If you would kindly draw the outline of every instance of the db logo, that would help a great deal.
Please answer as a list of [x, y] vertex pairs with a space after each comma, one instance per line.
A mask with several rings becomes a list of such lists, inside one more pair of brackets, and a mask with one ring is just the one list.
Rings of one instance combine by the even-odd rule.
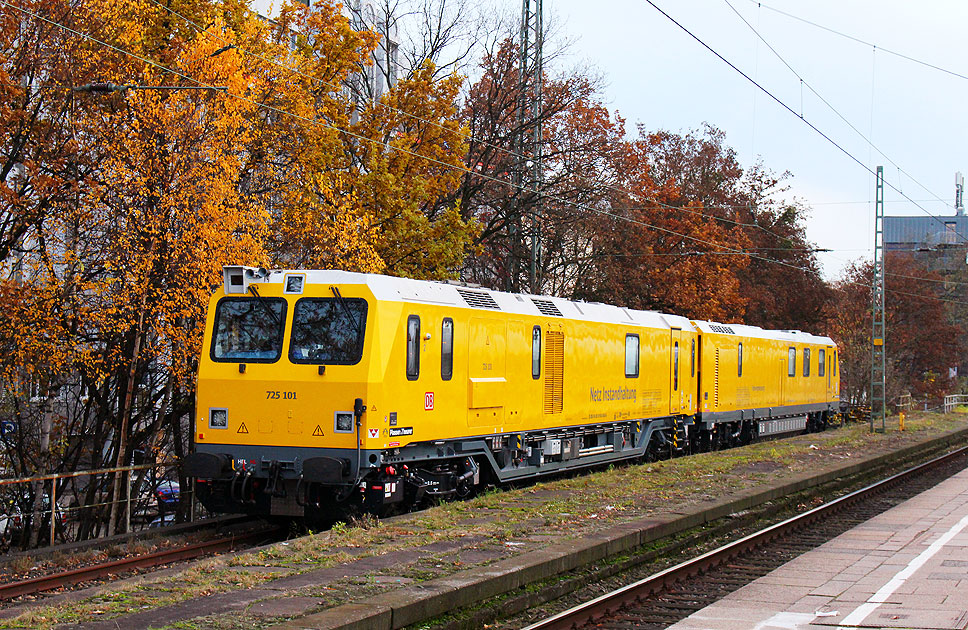
[[430, 411], [434, 409], [434, 392], [426, 392], [425, 395], [425, 410]]

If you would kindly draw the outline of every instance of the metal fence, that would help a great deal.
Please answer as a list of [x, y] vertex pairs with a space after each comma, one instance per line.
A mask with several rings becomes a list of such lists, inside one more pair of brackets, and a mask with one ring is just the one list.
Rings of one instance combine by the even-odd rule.
[[[112, 511], [119, 516], [119, 525], [115, 533], [131, 532], [169, 524], [179, 512], [190, 521], [199, 516], [193, 487], [181, 488], [177, 481], [175, 462], [160, 462], [128, 466], [0, 480], [0, 540], [7, 546], [20, 539], [20, 546], [26, 547], [32, 530], [37, 530], [39, 541], [46, 537], [46, 544], [94, 538], [105, 535]], [[121, 475], [118, 496], [112, 500], [112, 480], [117, 473]], [[40, 509], [35, 509], [37, 494], [41, 494]]]
[[955, 394], [951, 395], [945, 396], [944, 401], [944, 413], [951, 413], [957, 407], [963, 405], [968, 405], [968, 394]]

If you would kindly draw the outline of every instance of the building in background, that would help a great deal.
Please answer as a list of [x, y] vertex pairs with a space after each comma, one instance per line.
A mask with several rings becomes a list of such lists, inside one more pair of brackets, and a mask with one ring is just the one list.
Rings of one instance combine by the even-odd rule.
[[[942, 299], [946, 301], [946, 308], [949, 322], [963, 330], [962, 345], [968, 348], [968, 218], [965, 214], [963, 202], [963, 178], [960, 172], [956, 174], [955, 215], [933, 216], [925, 213], [913, 216], [884, 216], [884, 245], [888, 258], [885, 263], [888, 297], [890, 297], [891, 267], [890, 255], [909, 255], [925, 270], [938, 274], [943, 284]], [[949, 367], [948, 378], [955, 378], [960, 374], [968, 374], [968, 356], [959, 365]], [[936, 284], [938, 280], [925, 279]]]
[[926, 214], [910, 216], [884, 216], [884, 244], [886, 252], [909, 252], [924, 266], [945, 276], [963, 271], [968, 263], [968, 216], [965, 216], [962, 196], [963, 188], [963, 177], [959, 171], [956, 176], [955, 216], [933, 216]]
[[[379, 34], [380, 40], [368, 63], [361, 67], [357, 76], [350, 79], [346, 88], [348, 95], [358, 104], [378, 99], [391, 88], [399, 76], [399, 64], [398, 60], [399, 40], [398, 17], [393, 13], [397, 3], [386, 0], [346, 0], [339, 5], [355, 30], [369, 30]], [[249, 7], [267, 20], [271, 20], [278, 16], [281, 7], [285, 0], [252, 0]], [[298, 0], [311, 9], [321, 5], [329, 0]]]

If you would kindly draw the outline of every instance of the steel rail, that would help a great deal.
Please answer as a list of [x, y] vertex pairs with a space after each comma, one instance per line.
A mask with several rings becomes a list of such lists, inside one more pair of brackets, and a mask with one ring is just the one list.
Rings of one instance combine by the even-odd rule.
[[122, 573], [196, 558], [207, 555], [231, 550], [238, 544], [262, 538], [278, 529], [266, 529], [234, 535], [227, 537], [120, 559], [104, 563], [43, 576], [36, 577], [0, 585], [0, 601], [6, 601], [20, 596], [35, 594], [87, 581], [99, 579]]
[[679, 564], [528, 626], [522, 630], [560, 630], [577, 628], [616, 611], [641, 599], [662, 591], [680, 581], [703, 573], [734, 558], [747, 551], [772, 541], [783, 535], [799, 529], [867, 497], [892, 487], [935, 466], [941, 465], [968, 453], [968, 446], [941, 456], [843, 496], [796, 516], [790, 518], [692, 559]]

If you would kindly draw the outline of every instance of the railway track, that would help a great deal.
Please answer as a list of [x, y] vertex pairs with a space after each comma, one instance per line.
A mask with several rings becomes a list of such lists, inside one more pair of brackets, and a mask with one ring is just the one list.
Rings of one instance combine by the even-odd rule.
[[647, 630], [665, 628], [777, 568], [781, 565], [899, 503], [933, 486], [965, 466], [968, 448], [963, 448], [907, 470], [747, 536], [690, 560], [681, 563], [528, 626], [524, 630], [556, 630], [592, 627], [609, 630]]
[[215, 539], [123, 558], [32, 578], [0, 584], [0, 602], [5, 602], [19, 597], [38, 594], [86, 582], [101, 580], [173, 563], [182, 562], [210, 555], [232, 551], [274, 539], [281, 529], [276, 527], [267, 527], [249, 531], [232, 533]]

